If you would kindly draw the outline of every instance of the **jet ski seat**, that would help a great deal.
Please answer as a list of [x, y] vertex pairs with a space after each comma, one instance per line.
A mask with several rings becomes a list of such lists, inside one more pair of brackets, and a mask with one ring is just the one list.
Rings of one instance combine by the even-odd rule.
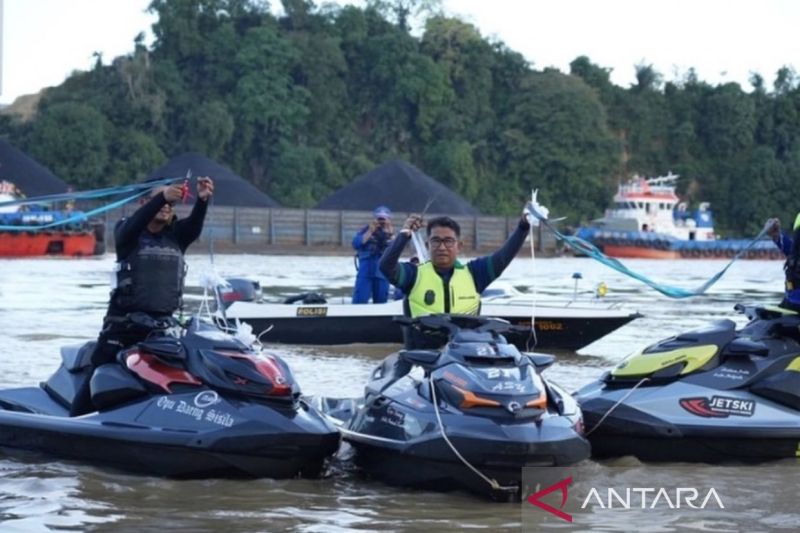
[[752, 355], [761, 356], [765, 356], [769, 353], [769, 349], [764, 343], [741, 337], [737, 337], [723, 347], [722, 356], [747, 356]]
[[22, 388], [6, 390], [0, 392], [0, 408], [10, 411], [49, 415], [56, 416], [64, 416], [69, 413], [65, 407], [37, 388], [28, 387]]
[[464, 329], [455, 334], [452, 341], [457, 344], [462, 344], [470, 342], [478, 342], [485, 343], [496, 342], [498, 341], [497, 337], [494, 337], [491, 333], [483, 331], [473, 331], [468, 329]]
[[91, 363], [91, 356], [96, 345], [96, 341], [91, 341], [80, 345], [73, 345], [61, 347], [61, 355], [64, 366], [70, 373], [77, 373], [84, 369], [89, 367]]

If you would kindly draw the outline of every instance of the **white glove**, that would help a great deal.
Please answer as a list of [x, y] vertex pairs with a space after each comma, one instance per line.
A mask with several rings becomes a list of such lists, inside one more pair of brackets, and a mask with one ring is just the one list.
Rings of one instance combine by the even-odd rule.
[[531, 196], [531, 201], [526, 203], [523, 209], [523, 216], [526, 216], [530, 225], [534, 227], [538, 226], [540, 220], [547, 220], [549, 216], [549, 209], [538, 203], [538, 189], [532, 191]]

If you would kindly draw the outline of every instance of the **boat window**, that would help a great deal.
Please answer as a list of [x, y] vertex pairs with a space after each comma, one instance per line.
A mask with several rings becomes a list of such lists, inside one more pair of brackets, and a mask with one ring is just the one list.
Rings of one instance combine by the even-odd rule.
[[650, 213], [651, 211], [650, 206], [651, 208], [651, 204], [650, 203], [646, 203], [645, 205], [645, 209], [647, 213]]

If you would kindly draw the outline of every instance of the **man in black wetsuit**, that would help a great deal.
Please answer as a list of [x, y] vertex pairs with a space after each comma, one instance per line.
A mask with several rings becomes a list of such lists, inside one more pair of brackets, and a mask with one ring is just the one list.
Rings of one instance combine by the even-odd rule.
[[[115, 227], [116, 269], [116, 283], [112, 290], [108, 310], [91, 359], [92, 372], [97, 366], [114, 361], [118, 352], [146, 339], [153, 330], [162, 325], [181, 307], [185, 271], [184, 254], [189, 245], [200, 236], [209, 200], [214, 190], [213, 181], [206, 176], [197, 179], [197, 199], [190, 215], [186, 219], [178, 220], [171, 207], [184, 196], [184, 187], [180, 184], [159, 187], [151, 191], [148, 199], [131, 217], [120, 220]], [[71, 416], [93, 411], [88, 380], [77, 394], [72, 406]]]

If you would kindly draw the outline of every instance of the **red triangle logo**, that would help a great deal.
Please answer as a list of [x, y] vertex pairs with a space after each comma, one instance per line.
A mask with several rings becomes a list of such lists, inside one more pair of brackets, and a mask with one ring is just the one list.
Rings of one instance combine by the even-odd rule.
[[[570, 476], [550, 486], [540, 490], [535, 493], [530, 495], [527, 500], [530, 504], [534, 505], [568, 522], [572, 522], [572, 516], [562, 510], [567, 500], [568, 494], [568, 487], [572, 482], [572, 477]], [[541, 498], [559, 489], [562, 495], [561, 505], [557, 508], [541, 501]]]

